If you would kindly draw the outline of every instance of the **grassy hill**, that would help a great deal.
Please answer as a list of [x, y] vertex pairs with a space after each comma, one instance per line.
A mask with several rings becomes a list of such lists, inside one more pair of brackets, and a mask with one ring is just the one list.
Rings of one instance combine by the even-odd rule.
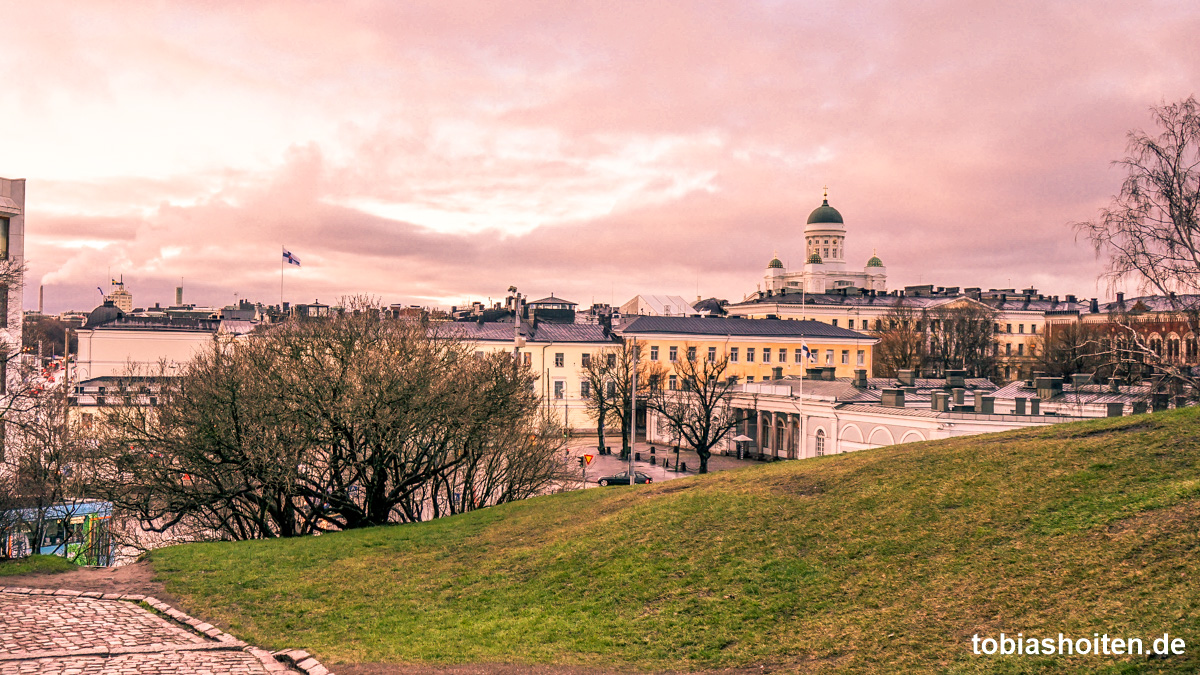
[[[786, 462], [643, 487], [596, 489], [536, 499], [433, 522], [291, 540], [178, 546], [153, 553], [152, 563], [167, 585], [195, 613], [218, 620], [244, 639], [273, 646], [304, 646], [328, 663], [548, 663], [611, 666], [633, 670], [749, 668], [780, 672], [838, 671], [884, 673], [920, 670], [959, 672], [1196, 672], [1200, 667], [1200, 464], [1200, 408], [893, 447], [811, 460]], [[1147, 646], [1164, 632], [1187, 640], [1186, 654], [1164, 660], [1111, 656], [973, 656], [971, 635], [996, 638], [1001, 633], [1040, 637], [1141, 637]]]

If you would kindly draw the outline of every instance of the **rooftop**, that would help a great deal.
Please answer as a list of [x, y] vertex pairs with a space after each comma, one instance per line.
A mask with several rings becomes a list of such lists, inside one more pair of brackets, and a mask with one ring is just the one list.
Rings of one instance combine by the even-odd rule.
[[645, 316], [638, 316], [619, 330], [623, 334], [641, 334], [660, 333], [756, 337], [817, 337], [855, 339], [875, 339], [858, 332], [813, 321], [711, 317]]

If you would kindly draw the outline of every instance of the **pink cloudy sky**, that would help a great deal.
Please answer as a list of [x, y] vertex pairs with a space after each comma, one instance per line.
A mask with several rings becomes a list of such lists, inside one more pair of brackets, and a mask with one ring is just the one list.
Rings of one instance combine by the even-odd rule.
[[804, 221], [828, 183], [831, 203], [847, 218], [849, 259], [862, 264], [875, 248], [888, 266], [890, 285], [1029, 286], [1056, 294], [1107, 295], [1095, 279], [1101, 266], [1068, 223], [1092, 217], [1118, 187], [1126, 131], [1149, 124], [1148, 107], [1196, 93], [1200, 79], [1200, 4], [1181, 2], [616, 2], [107, 2], [2, 2], [0, 176], [28, 178], [26, 253], [32, 270], [25, 306], [36, 306], [36, 284], [45, 284], [47, 311], [91, 308], [110, 274], [123, 274], [138, 306], [170, 302], [181, 277], [189, 302], [224, 305], [239, 297], [278, 303], [280, 246], [285, 243], [305, 264], [287, 270], [286, 299], [295, 303], [364, 292], [391, 302], [447, 305], [502, 295], [510, 284], [536, 297], [553, 293], [581, 303], [623, 301], [640, 292], [739, 299], [754, 289], [774, 249], [788, 264], [799, 264]]

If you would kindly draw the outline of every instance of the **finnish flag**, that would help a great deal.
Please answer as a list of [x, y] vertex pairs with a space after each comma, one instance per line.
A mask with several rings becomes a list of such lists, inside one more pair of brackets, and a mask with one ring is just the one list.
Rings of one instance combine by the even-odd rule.
[[297, 266], [301, 266], [301, 263], [298, 257], [297, 257], [288, 250], [284, 249], [282, 255], [283, 255], [283, 259], [287, 261], [287, 263], [296, 265]]
[[805, 359], [811, 362], [817, 362], [817, 356], [809, 348], [806, 343], [802, 342], [801, 349]]

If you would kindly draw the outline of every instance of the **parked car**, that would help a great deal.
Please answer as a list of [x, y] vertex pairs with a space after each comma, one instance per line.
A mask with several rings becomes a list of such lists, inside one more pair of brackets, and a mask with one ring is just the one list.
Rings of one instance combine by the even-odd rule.
[[[628, 470], [614, 475], [600, 478], [597, 482], [599, 486], [618, 485], [630, 485]], [[651, 477], [641, 472], [635, 472], [637, 484], [647, 484], [653, 482]]]

